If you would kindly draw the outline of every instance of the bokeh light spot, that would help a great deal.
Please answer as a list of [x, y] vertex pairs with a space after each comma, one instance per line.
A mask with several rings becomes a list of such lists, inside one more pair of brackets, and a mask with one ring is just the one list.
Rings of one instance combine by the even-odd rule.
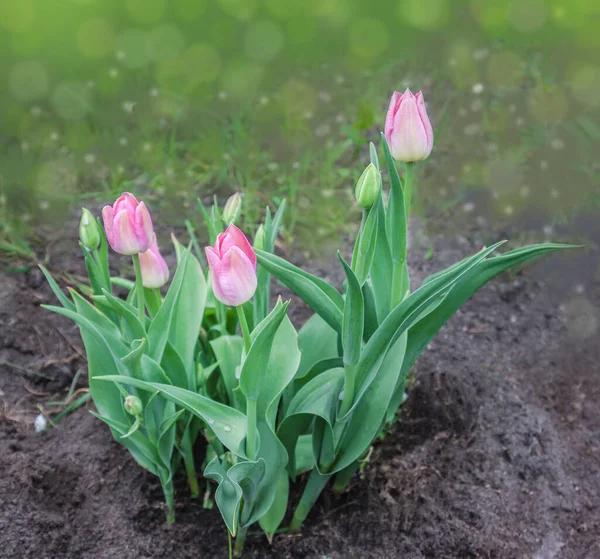
[[176, 15], [182, 20], [185, 21], [193, 20], [199, 18], [204, 12], [206, 8], [205, 1], [203, 0], [172, 0]]
[[520, 0], [512, 2], [510, 9], [510, 20], [513, 27], [519, 31], [527, 33], [535, 31], [539, 29], [545, 24], [547, 17], [547, 9], [544, 0]]
[[282, 109], [286, 115], [294, 117], [301, 117], [307, 112], [311, 112], [315, 110], [317, 103], [317, 94], [311, 85], [304, 81], [297, 79], [291, 79], [284, 84], [285, 85], [281, 88], [279, 101]]
[[175, 57], [181, 53], [185, 45], [185, 38], [183, 34], [175, 25], [169, 24], [163, 24], [154, 28], [148, 33], [147, 38], [150, 57], [158, 61], [166, 60]]
[[83, 118], [91, 109], [91, 97], [90, 90], [83, 83], [75, 82], [63, 82], [56, 87], [52, 95], [51, 100], [53, 106], [56, 111], [61, 117], [69, 120], [73, 120]]
[[256, 11], [258, 6], [258, 0], [218, 0], [218, 2], [224, 12], [231, 16], [243, 21], [246, 21], [252, 18]]
[[529, 103], [531, 113], [539, 122], [550, 124], [559, 122], [565, 118], [568, 108], [568, 101], [564, 92], [556, 87], [550, 87], [538, 85], [530, 92]]
[[598, 107], [600, 104], [600, 96], [598, 93], [600, 90], [600, 67], [587, 65], [583, 65], [570, 72], [570, 83], [573, 95], [577, 100], [586, 105], [592, 107]]
[[12, 69], [9, 75], [9, 86], [12, 93], [18, 100], [27, 102], [41, 98], [46, 94], [49, 84], [49, 79], [47, 71], [38, 61], [23, 61], [16, 64]]
[[369, 58], [380, 55], [386, 50], [389, 45], [389, 33], [385, 24], [379, 20], [371, 18], [365, 18], [363, 19], [358, 19], [350, 24], [349, 34], [350, 48], [353, 53], [362, 57]]
[[126, 9], [132, 21], [142, 24], [158, 23], [164, 14], [166, 6], [165, 0], [126, 0]]
[[264, 74], [264, 70], [262, 66], [244, 61], [233, 65], [226, 69], [221, 82], [225, 90], [229, 91], [233, 96], [238, 98], [247, 97], [255, 93], [260, 85]]
[[475, 18], [483, 28], [491, 29], [503, 26], [506, 22], [509, 14], [510, 3], [502, 1], [486, 0], [471, 0], [471, 10]]
[[5, 1], [0, 3], [0, 24], [9, 31], [19, 33], [29, 29], [35, 18], [35, 6], [33, 0], [20, 0], [17, 2]]
[[271, 21], [261, 21], [250, 24], [247, 30], [244, 42], [245, 46], [245, 51], [249, 57], [261, 62], [268, 62], [277, 56], [280, 52], [284, 43], [284, 34], [280, 27]]
[[522, 73], [522, 63], [520, 57], [516, 54], [512, 52], [504, 52], [491, 55], [487, 67], [487, 75], [491, 84], [495, 86], [514, 87], [519, 83]]
[[82, 23], [77, 32], [77, 42], [79, 49], [85, 56], [93, 58], [100, 57], [104, 57], [112, 51], [114, 42], [114, 31], [110, 22], [102, 18], [93, 18]]
[[211, 46], [207, 44], [197, 43], [187, 48], [183, 56], [183, 70], [186, 74], [186, 77], [189, 82], [213, 82], [221, 70], [221, 58], [218, 52]]
[[426, 30], [430, 30], [442, 27], [448, 21], [449, 11], [448, 0], [408, 0], [399, 4], [399, 16], [415, 28]]
[[151, 50], [147, 34], [139, 29], [127, 29], [118, 36], [115, 42], [115, 50], [120, 53], [119, 62], [128, 68], [141, 68], [150, 62], [151, 56]]

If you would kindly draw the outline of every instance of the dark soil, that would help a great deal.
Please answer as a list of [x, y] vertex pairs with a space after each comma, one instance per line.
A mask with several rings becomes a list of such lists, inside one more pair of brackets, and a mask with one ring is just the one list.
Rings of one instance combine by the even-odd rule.
[[[499, 279], [482, 289], [446, 326], [418, 362], [402, 417], [375, 447], [366, 470], [340, 497], [326, 490], [299, 535], [279, 535], [271, 547], [263, 536], [248, 536], [247, 558], [392, 558], [415, 559], [473, 558], [592, 559], [600, 557], [600, 445], [598, 301], [588, 292], [558, 290], [529, 273]], [[40, 303], [55, 303], [38, 270], [16, 276], [0, 271], [0, 558], [226, 558], [227, 536], [217, 509], [207, 510], [187, 497], [184, 480], [178, 482], [177, 523], [166, 526], [159, 483], [135, 464], [123, 447], [113, 441], [107, 428], [82, 408], [44, 435], [34, 433], [35, 405], [64, 398], [75, 372], [86, 365], [77, 330], [70, 322], [39, 308]], [[414, 281], [480, 248], [436, 239], [433, 259], [412, 261]], [[53, 243], [51, 267], [65, 282], [68, 274], [84, 273], [73, 239]], [[295, 301], [294, 321], [301, 322], [307, 312]], [[552, 257], [556, 269], [564, 260]], [[84, 374], [78, 386], [85, 388]]]

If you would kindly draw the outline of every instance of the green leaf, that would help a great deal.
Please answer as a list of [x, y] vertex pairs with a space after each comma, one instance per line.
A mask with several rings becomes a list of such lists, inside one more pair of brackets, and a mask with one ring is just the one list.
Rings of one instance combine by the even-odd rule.
[[265, 462], [261, 457], [255, 462], [248, 461], [238, 462], [227, 471], [227, 475], [230, 480], [241, 488], [242, 492], [243, 505], [240, 516], [240, 525], [245, 527], [255, 520], [250, 521], [253, 515], [252, 512], [255, 507], [259, 492], [261, 483], [265, 476], [266, 468]]
[[204, 476], [209, 479], [214, 480], [218, 485], [215, 495], [215, 500], [223, 518], [230, 532], [234, 537], [237, 533], [239, 518], [239, 511], [243, 493], [240, 486], [229, 478], [226, 471], [218, 457], [216, 457], [204, 468]]
[[369, 211], [364, 225], [356, 242], [355, 251], [356, 255], [353, 259], [353, 269], [361, 286], [365, 283], [373, 265], [377, 243], [378, 225], [378, 219], [379, 213], [376, 208]]
[[[240, 375], [239, 384], [241, 390], [247, 399], [254, 400], [258, 400], [264, 380], [264, 374], [268, 364], [275, 335], [280, 325], [286, 314], [289, 303], [283, 304], [279, 303], [267, 317], [256, 327], [252, 333], [252, 343], [248, 353], [243, 361]], [[265, 388], [268, 388], [265, 383]]]
[[223, 380], [227, 393], [230, 405], [234, 407], [234, 390], [238, 384], [238, 378], [236, 372], [240, 366], [241, 362], [244, 344], [243, 339], [239, 336], [222, 336], [209, 342], [217, 359]]
[[95, 377], [95, 380], [110, 381], [132, 386], [149, 392], [158, 392], [165, 398], [186, 409], [207, 423], [222, 443], [230, 450], [238, 456], [245, 457], [244, 442], [247, 432], [247, 420], [245, 415], [235, 409], [188, 390], [160, 383], [149, 383], [124, 376], [107, 375], [107, 376]]
[[403, 333], [426, 314], [433, 311], [442, 301], [458, 278], [466, 273], [503, 243], [501, 242], [481, 251], [467, 260], [459, 267], [432, 282], [422, 286], [397, 305], [385, 319], [364, 347], [360, 360], [356, 368], [356, 390], [351, 408], [339, 421], [347, 421], [351, 413], [374, 379], [388, 350]]
[[384, 135], [383, 133], [381, 136], [390, 183], [390, 192], [387, 211], [387, 234], [390, 241], [392, 257], [394, 263], [402, 263], [406, 262], [406, 249], [407, 231], [406, 214], [402, 184], [395, 163]]
[[114, 296], [105, 289], [102, 290], [105, 303], [119, 316], [124, 319], [130, 329], [130, 333], [131, 339], [140, 339], [146, 336], [145, 330], [138, 318], [136, 309], [124, 301]]
[[271, 506], [268, 510], [259, 520], [259, 525], [265, 533], [270, 544], [273, 536], [281, 524], [286, 513], [289, 495], [289, 479], [285, 470], [280, 470], [279, 478], [276, 485], [275, 492], [275, 497]]
[[364, 323], [364, 338], [365, 342], [368, 341], [373, 334], [377, 329], [379, 324], [378, 322], [375, 295], [370, 282], [365, 282], [362, 288], [365, 312]]
[[319, 362], [328, 359], [338, 357], [337, 342], [338, 335], [336, 331], [323, 320], [318, 314], [313, 314], [307, 321], [300, 330], [298, 336], [298, 344], [301, 355], [301, 360], [295, 378], [297, 380], [303, 378]]
[[38, 266], [44, 275], [53, 292], [63, 306], [68, 310], [75, 311], [75, 306], [62, 291], [57, 283], [45, 267], [41, 265]]
[[353, 271], [338, 251], [338, 256], [344, 269], [347, 279], [347, 292], [345, 302], [343, 317], [342, 330], [343, 360], [345, 366], [352, 366], [356, 364], [360, 358], [364, 327], [364, 304], [361, 286]]
[[330, 284], [304, 271], [281, 258], [257, 249], [256, 253], [259, 263], [263, 266], [283, 284], [292, 290], [328, 323], [336, 331], [341, 332], [342, 316], [344, 301], [342, 295]]
[[379, 196], [371, 212], [378, 212], [377, 228], [377, 235], [374, 259], [372, 263], [370, 274], [376, 301], [378, 321], [380, 322], [386, 317], [389, 312], [391, 307], [390, 291], [390, 284], [393, 273], [391, 250], [389, 244], [386, 229], [386, 216], [382, 196]]
[[161, 362], [167, 342], [170, 342], [186, 367], [189, 385], [193, 385], [195, 377], [194, 354], [200, 331], [207, 291], [206, 282], [197, 259], [191, 253], [191, 248], [187, 248], [182, 258], [165, 299], [159, 311], [152, 321], [148, 330], [148, 338], [150, 346], [150, 356], [157, 362]]

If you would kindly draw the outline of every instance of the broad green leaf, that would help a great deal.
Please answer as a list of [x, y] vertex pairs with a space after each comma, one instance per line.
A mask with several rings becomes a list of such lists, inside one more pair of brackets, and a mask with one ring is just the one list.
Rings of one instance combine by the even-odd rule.
[[268, 510], [259, 520], [259, 524], [261, 528], [265, 533], [270, 544], [274, 534], [281, 524], [286, 513], [289, 495], [289, 478], [285, 470], [281, 469], [275, 490], [275, 497], [271, 506]]
[[176, 424], [178, 420], [185, 411], [184, 409], [175, 412], [175, 406], [171, 401], [166, 403], [163, 422], [159, 426], [159, 435], [157, 445], [158, 454], [165, 468], [169, 469], [172, 479], [172, 463], [173, 451], [175, 447]]
[[298, 332], [298, 344], [301, 354], [301, 360], [295, 378], [300, 379], [304, 377], [318, 362], [338, 356], [337, 345], [337, 340], [338, 336], [337, 332], [322, 319], [318, 314], [313, 314]]
[[223, 518], [230, 532], [234, 537], [237, 533], [239, 518], [239, 512], [243, 493], [240, 486], [229, 478], [226, 471], [218, 457], [216, 457], [204, 468], [204, 476], [218, 483], [218, 486], [215, 495], [215, 500]]
[[245, 457], [244, 440], [247, 433], [247, 419], [245, 415], [235, 409], [185, 389], [160, 383], [149, 383], [128, 377], [108, 375], [94, 378], [95, 380], [110, 381], [132, 386], [147, 391], [154, 392], [158, 391], [165, 398], [186, 409], [190, 412], [199, 417], [208, 424], [218, 438], [227, 448], [240, 457]]
[[336, 331], [341, 332], [342, 316], [344, 303], [342, 295], [332, 286], [323, 280], [312, 275], [289, 263], [283, 259], [263, 251], [256, 250], [258, 262], [263, 266], [283, 284], [292, 290], [316, 312]]
[[362, 290], [364, 303], [364, 332], [363, 336], [366, 343], [377, 329], [379, 325], [377, 314], [375, 295], [372, 288], [371, 283], [368, 281], [363, 284]]
[[301, 474], [313, 468], [315, 464], [312, 443], [312, 434], [299, 435], [296, 445], [294, 454], [295, 458], [295, 469], [294, 476]]
[[247, 526], [253, 515], [252, 512], [256, 505], [261, 483], [265, 476], [266, 468], [265, 462], [261, 457], [256, 461], [245, 461], [239, 462], [233, 466], [227, 471], [227, 475], [230, 480], [241, 488], [243, 503], [240, 516], [240, 526]]
[[62, 291], [57, 283], [45, 267], [41, 265], [38, 266], [44, 275], [53, 292], [63, 306], [69, 310], [74, 311], [75, 307], [74, 305]]
[[195, 380], [194, 354], [200, 331], [207, 291], [205, 279], [197, 260], [191, 253], [191, 248], [187, 248], [182, 258], [165, 299], [159, 311], [152, 321], [148, 330], [148, 337], [150, 348], [150, 355], [155, 361], [160, 362], [168, 340], [185, 364], [188, 377], [188, 384], [192, 385]]
[[144, 328], [140, 322], [137, 315], [137, 309], [128, 304], [124, 301], [114, 296], [105, 289], [102, 292], [105, 301], [118, 316], [122, 317], [130, 328], [131, 335], [131, 339], [140, 339], [145, 337], [146, 333]]
[[[284, 446], [289, 456], [288, 470], [291, 476], [295, 476], [295, 451], [299, 436], [305, 434], [306, 430], [315, 417], [323, 418], [331, 430], [334, 423], [337, 406], [344, 381], [344, 368], [336, 368], [321, 373], [300, 389], [293, 399], [289, 406], [285, 417], [278, 428], [277, 434]], [[314, 456], [315, 462], [318, 457]]]
[[351, 409], [339, 421], [346, 421], [375, 377], [387, 351], [394, 343], [413, 323], [422, 318], [424, 314], [431, 312], [441, 303], [455, 282], [503, 243], [497, 243], [490, 248], [480, 251], [451, 272], [419, 288], [393, 309], [385, 319], [364, 347], [360, 360], [356, 368], [356, 391]]
[[217, 359], [223, 380], [227, 393], [230, 405], [234, 407], [234, 390], [238, 384], [238, 380], [236, 373], [241, 363], [244, 344], [243, 339], [239, 336], [222, 336], [209, 342]]
[[99, 328], [101, 330], [116, 339], [121, 339], [121, 333], [117, 326], [104, 314], [87, 300], [74, 290], [71, 290], [71, 294], [76, 308], [77, 314], [84, 317]]
[[344, 365], [349, 366], [353, 366], [358, 362], [361, 352], [364, 328], [364, 304], [361, 286], [353, 271], [338, 251], [338, 256], [344, 269], [347, 279], [347, 291], [343, 315], [342, 332], [343, 357]]
[[405, 349], [405, 336], [402, 336], [387, 353], [376, 377], [360, 400], [349, 421], [339, 445], [335, 462], [329, 473], [341, 471], [350, 465], [362, 456], [372, 443], [378, 432], [385, 417], [388, 405], [398, 378]]
[[168, 342], [165, 347], [162, 360], [160, 364], [161, 368], [169, 379], [167, 383], [176, 386], [194, 391], [196, 390], [196, 379], [190, 384], [186, 368], [179, 355], [170, 342]]
[[390, 241], [393, 262], [400, 264], [406, 262], [406, 249], [407, 231], [406, 214], [402, 184], [397, 170], [395, 162], [391, 155], [385, 136], [382, 134], [381, 136], [390, 183], [390, 192], [387, 211], [387, 234]]
[[274, 339], [278, 329], [286, 314], [289, 303], [278, 304], [268, 316], [256, 327], [252, 333], [252, 343], [248, 353], [243, 360], [239, 382], [240, 389], [246, 398], [252, 400], [258, 400], [263, 384], [267, 390], [268, 388], [267, 384], [263, 383]]

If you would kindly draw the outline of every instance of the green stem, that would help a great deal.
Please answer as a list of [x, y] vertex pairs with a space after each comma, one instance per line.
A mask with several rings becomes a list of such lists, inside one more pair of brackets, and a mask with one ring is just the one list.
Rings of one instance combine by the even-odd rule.
[[166, 483], [162, 483], [163, 492], [167, 509], [166, 516], [166, 520], [168, 524], [172, 524], [175, 522], [174, 499], [172, 480]]
[[391, 305], [392, 310], [403, 300], [405, 293], [405, 285], [404, 276], [406, 272], [406, 263], [401, 261], [402, 262], [394, 262], [392, 270], [392, 280]]
[[138, 317], [141, 324], [145, 330], [145, 312], [144, 291], [139, 254], [133, 254], [133, 261], [134, 265], [136, 280], [136, 290], [138, 302]]
[[228, 553], [229, 559], [231, 559], [233, 558], [233, 554], [232, 541], [231, 534], [229, 531], [229, 529], [227, 529], [228, 541]]
[[403, 190], [404, 194], [404, 201], [406, 217], [407, 227], [408, 232], [408, 222], [411, 211], [411, 207], [413, 186], [413, 163], [408, 161], [405, 165], [405, 170]]
[[361, 462], [360, 461], [356, 461], [351, 464], [339, 472], [335, 475], [333, 488], [334, 492], [339, 493], [343, 491], [348, 485], [353, 475], [359, 470]]
[[198, 498], [200, 495], [200, 491], [196, 473], [195, 461], [193, 454], [193, 446], [191, 443], [189, 433], [187, 429], [182, 438], [182, 445], [184, 464], [192, 498]]
[[245, 348], [247, 353], [249, 352], [251, 345], [251, 340], [250, 333], [246, 317], [242, 306], [237, 306], [236, 309], [244, 340]]
[[247, 533], [248, 528], [242, 528], [240, 527], [236, 536], [235, 541], [234, 556], [238, 557], [242, 554]]
[[246, 451], [249, 461], [256, 461], [257, 447], [256, 435], [257, 411], [257, 400], [247, 399], [246, 405], [247, 417], [247, 428]]
[[317, 469], [313, 468], [299, 503], [294, 513], [294, 515], [289, 527], [289, 532], [294, 532], [299, 530], [330, 478], [330, 474], [323, 475], [319, 473]]

